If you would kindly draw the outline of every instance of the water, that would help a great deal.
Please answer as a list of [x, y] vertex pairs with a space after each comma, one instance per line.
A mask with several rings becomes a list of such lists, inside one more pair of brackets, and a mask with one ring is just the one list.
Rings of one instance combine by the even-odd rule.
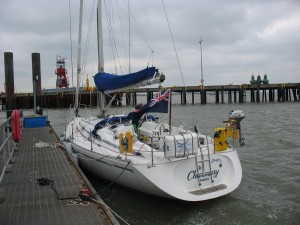
[[[182, 118], [192, 118], [196, 116], [199, 129], [204, 132], [211, 132], [214, 127], [223, 126], [222, 121], [227, 119], [229, 111], [233, 109], [242, 109], [247, 116], [242, 122], [242, 131], [245, 138], [246, 145], [238, 151], [243, 169], [243, 178], [239, 187], [233, 192], [226, 196], [216, 199], [203, 202], [191, 203], [165, 199], [150, 196], [120, 187], [115, 185], [106, 190], [102, 191], [109, 183], [87, 174], [89, 179], [104, 201], [125, 220], [130, 224], [177, 225], [181, 224], [194, 225], [234, 224], [238, 225], [251, 224], [282, 224], [293, 225], [300, 224], [300, 144], [299, 140], [300, 124], [299, 102], [276, 103], [258, 104], [254, 103], [234, 104], [214, 104], [183, 106], [177, 104], [173, 108], [174, 115], [180, 116], [183, 121], [189, 123]], [[63, 132], [68, 111], [62, 110], [47, 110], [46, 112], [53, 126], [59, 135]]]

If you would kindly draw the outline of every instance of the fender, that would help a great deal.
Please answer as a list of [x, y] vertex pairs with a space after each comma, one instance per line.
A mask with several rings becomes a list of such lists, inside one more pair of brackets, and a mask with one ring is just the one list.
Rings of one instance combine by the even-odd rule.
[[13, 110], [12, 114], [11, 115], [12, 134], [13, 140], [18, 143], [20, 140], [20, 111], [18, 110]]

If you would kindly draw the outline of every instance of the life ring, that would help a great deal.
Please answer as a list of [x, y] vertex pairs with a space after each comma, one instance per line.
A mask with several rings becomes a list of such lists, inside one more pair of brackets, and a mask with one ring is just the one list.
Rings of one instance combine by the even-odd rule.
[[11, 115], [12, 134], [13, 140], [18, 143], [20, 140], [20, 111], [18, 110], [13, 110], [12, 114]]

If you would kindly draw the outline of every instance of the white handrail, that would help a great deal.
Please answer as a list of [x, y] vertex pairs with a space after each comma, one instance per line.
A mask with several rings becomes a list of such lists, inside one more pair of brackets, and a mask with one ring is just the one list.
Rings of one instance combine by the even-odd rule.
[[2, 131], [2, 136], [1, 140], [0, 153], [1, 158], [3, 158], [3, 163], [4, 164], [0, 163], [0, 173], [1, 171], [0, 180], [0, 184], [1, 184], [5, 173], [10, 162], [15, 149], [16, 143], [12, 144], [11, 145], [12, 139], [12, 135], [10, 131], [10, 119], [7, 119], [5, 122], [0, 125], [0, 131]]

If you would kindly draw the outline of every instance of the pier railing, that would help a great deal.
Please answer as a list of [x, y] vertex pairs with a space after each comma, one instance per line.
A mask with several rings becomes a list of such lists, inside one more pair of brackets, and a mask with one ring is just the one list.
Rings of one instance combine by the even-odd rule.
[[10, 121], [11, 123], [11, 119], [10, 118], [0, 124], [0, 185], [2, 182], [2, 180], [6, 172], [9, 172], [10, 169], [9, 166], [12, 161], [12, 156], [14, 152], [16, 145], [12, 138], [11, 128]]

